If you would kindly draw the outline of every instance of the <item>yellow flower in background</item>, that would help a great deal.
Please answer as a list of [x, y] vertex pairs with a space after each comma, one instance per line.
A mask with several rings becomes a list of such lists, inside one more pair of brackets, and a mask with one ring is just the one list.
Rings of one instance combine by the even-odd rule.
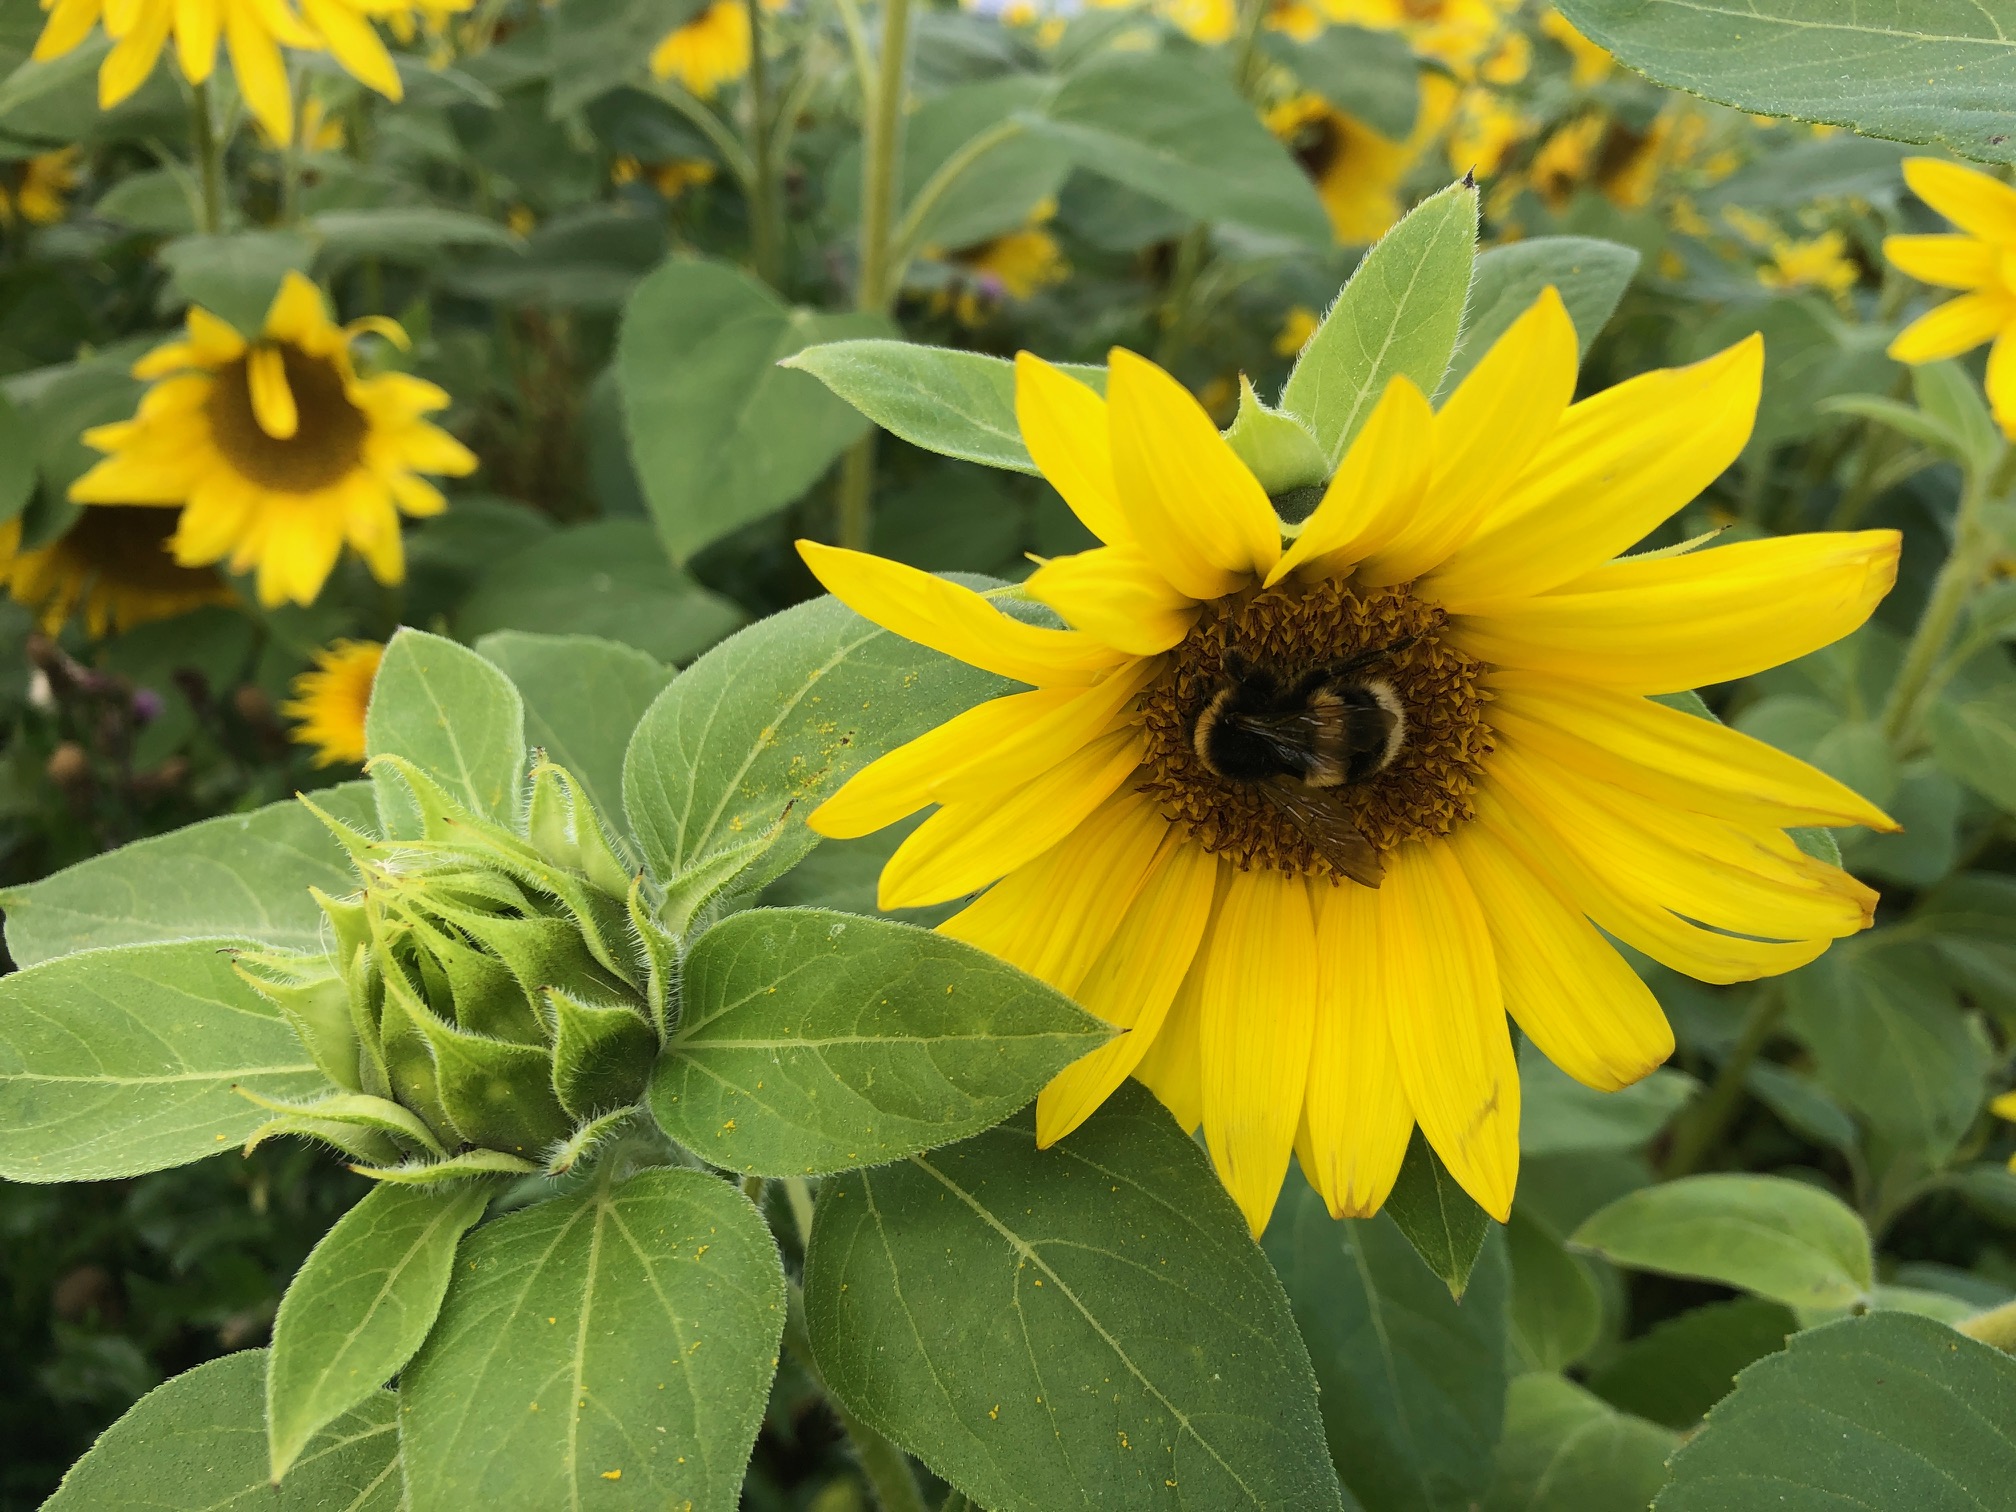
[[1418, 55], [1443, 65], [1459, 81], [1470, 82], [1489, 61], [1498, 76], [1491, 81], [1505, 84], [1524, 74], [1524, 37], [1513, 43], [1510, 22], [1518, 8], [1517, 0], [1325, 0], [1325, 8], [1334, 24], [1403, 32]]
[[1278, 356], [1292, 358], [1298, 355], [1320, 327], [1321, 322], [1317, 312], [1307, 306], [1295, 306], [1290, 309], [1284, 318], [1282, 326], [1273, 343], [1273, 349]]
[[289, 738], [314, 749], [315, 766], [362, 763], [366, 753], [365, 718], [384, 648], [379, 642], [340, 640], [314, 654], [314, 667], [293, 680], [294, 699], [282, 705], [279, 712], [295, 723]]
[[717, 169], [712, 162], [702, 159], [674, 159], [646, 165], [633, 156], [619, 156], [612, 166], [611, 177], [613, 182], [620, 185], [640, 181], [648, 182], [666, 200], [675, 200], [689, 188], [708, 184], [716, 178]]
[[[404, 95], [397, 69], [369, 18], [410, 8], [396, 0], [299, 0], [299, 10], [288, 0], [41, 0], [50, 15], [32, 53], [37, 61], [63, 56], [78, 47], [100, 23], [114, 44], [99, 71], [99, 104], [108, 110], [131, 96], [150, 75], [172, 34], [177, 62], [190, 83], [203, 83], [213, 71], [220, 40], [227, 50], [236, 81], [250, 111], [271, 138], [284, 145], [292, 140], [294, 120], [288, 69], [281, 48], [330, 52], [345, 71], [390, 100]], [[459, 0], [452, 8], [466, 9], [473, 0]]]
[[1229, 41], [1236, 32], [1238, 11], [1235, 0], [1153, 0], [1153, 8], [1158, 15], [1196, 42], [1206, 45], [1217, 45]]
[[34, 225], [53, 224], [63, 219], [69, 198], [78, 183], [77, 164], [81, 155], [79, 147], [71, 146], [49, 153], [32, 156], [11, 167], [10, 182], [0, 189], [0, 223], [9, 223], [18, 218]]
[[1282, 33], [1302, 43], [1313, 40], [1327, 28], [1328, 18], [1322, 5], [1314, 0], [1269, 0], [1263, 23], [1268, 29]]
[[694, 96], [704, 99], [713, 97], [723, 85], [741, 78], [750, 69], [752, 37], [747, 11], [739, 0], [716, 0], [695, 18], [667, 34], [649, 57], [650, 71], [660, 79], [675, 79]]
[[[2016, 1121], [2016, 1089], [2001, 1094], [1990, 1101], [1989, 1112], [1994, 1116], [2005, 1120]], [[2008, 1169], [2016, 1173], [2016, 1155], [2012, 1155], [2007, 1163]]]
[[1786, 293], [1817, 288], [1839, 299], [1861, 279], [1859, 266], [1847, 256], [1847, 240], [1842, 232], [1832, 229], [1812, 238], [1792, 238], [1770, 220], [1740, 206], [1727, 206], [1722, 213], [1725, 221], [1770, 260], [1756, 272], [1760, 285]]
[[1458, 100], [1445, 147], [1451, 170], [1459, 174], [1472, 172], [1481, 177], [1495, 176], [1513, 148], [1525, 139], [1529, 128], [1524, 115], [1500, 94], [1480, 87], [1466, 90]]
[[200, 307], [189, 311], [186, 340], [159, 347], [134, 366], [135, 376], [154, 380], [132, 420], [86, 431], [85, 442], [107, 454], [69, 490], [78, 503], [184, 504], [172, 544], [176, 560], [187, 567], [226, 561], [234, 574], [257, 570], [257, 598], [266, 606], [314, 601], [347, 542], [382, 583], [401, 581], [405, 570], [399, 515], [426, 516], [446, 508], [443, 496], [421, 473], [461, 476], [474, 470], [477, 461], [465, 447], [422, 417], [450, 402], [439, 387], [401, 372], [359, 378], [353, 367], [349, 343], [367, 329], [404, 344], [404, 332], [379, 317], [342, 328], [330, 322], [317, 287], [298, 273], [289, 273], [253, 342]]
[[1398, 191], [1408, 172], [1446, 118], [1448, 94], [1438, 97], [1424, 88], [1415, 129], [1404, 142], [1385, 136], [1363, 121], [1339, 111], [1316, 93], [1302, 93], [1275, 105], [1263, 116], [1268, 129], [1288, 146], [1315, 187], [1341, 245], [1365, 244], [1376, 240], [1397, 221], [1403, 208]]
[[1416, 1123], [1465, 1190], [1503, 1220], [1517, 1181], [1520, 1086], [1506, 1014], [1560, 1067], [1592, 1087], [1618, 1089], [1662, 1063], [1674, 1044], [1660, 1007], [1605, 934], [1683, 973], [1726, 983], [1792, 970], [1870, 923], [1876, 895], [1793, 844], [1786, 827], [1895, 824], [1832, 777], [1732, 729], [1655, 703], [1652, 696], [1747, 676], [1823, 647], [1861, 625], [1895, 578], [1895, 531], [1787, 536], [1666, 556], [1620, 557], [1733, 463], [1751, 433], [1763, 367], [1758, 337], [1688, 368], [1650, 372], [1576, 403], [1577, 336], [1552, 288], [1484, 356], [1438, 411], [1403, 377], [1389, 386], [1291, 543], [1265, 491], [1180, 383], [1129, 351], [1112, 352], [1105, 396], [1025, 352], [1017, 361], [1016, 415], [1031, 458], [1104, 546], [1044, 563], [1021, 590], [1062, 617], [1065, 629], [1016, 620], [974, 590], [865, 554], [801, 542], [800, 552], [836, 598], [897, 634], [1030, 687], [976, 707], [865, 767], [810, 817], [823, 836], [862, 836], [936, 804], [880, 874], [884, 908], [979, 897], [941, 927], [1040, 976], [1126, 1032], [1067, 1069], [1038, 1098], [1038, 1141], [1061, 1140], [1131, 1074], [1195, 1129], [1256, 1234], [1266, 1225], [1292, 1149], [1335, 1215], [1368, 1215], [1385, 1201]]
[[1544, 34], [1561, 45], [1568, 52], [1571, 62], [1570, 81], [1576, 88], [1587, 88], [1607, 78], [1616, 61], [1604, 48], [1583, 36], [1564, 15], [1551, 7], [1540, 18], [1540, 28]]
[[53, 635], [76, 613], [93, 638], [176, 616], [205, 605], [233, 603], [232, 592], [214, 569], [180, 566], [169, 553], [169, 540], [177, 525], [176, 513], [166, 508], [102, 505], [85, 508], [62, 538], [29, 551], [21, 550], [22, 527], [18, 519], [0, 525], [0, 577], [14, 601], [37, 612], [41, 628]]
[[2004, 434], [2016, 439], [2016, 189], [1982, 172], [1933, 159], [1916, 158], [1905, 161], [1903, 174], [1912, 192], [1958, 228], [1958, 234], [1892, 235], [1883, 242], [1885, 256], [1904, 273], [1934, 287], [1961, 291], [1905, 327], [1887, 349], [1891, 358], [1914, 366], [1955, 356], [1992, 341], [1986, 372], [1986, 390], [1995, 416]]

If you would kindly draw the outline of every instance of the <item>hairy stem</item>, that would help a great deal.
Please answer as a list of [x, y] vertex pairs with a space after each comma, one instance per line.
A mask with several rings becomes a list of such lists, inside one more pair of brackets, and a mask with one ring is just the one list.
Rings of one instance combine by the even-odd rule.
[[198, 161], [201, 187], [200, 229], [204, 234], [215, 235], [224, 230], [224, 195], [223, 144], [216, 129], [209, 86], [206, 82], [191, 85], [191, 123], [193, 148]]
[[1678, 1125], [1665, 1164], [1663, 1175], [1669, 1180], [1695, 1172], [1726, 1131], [1743, 1096], [1747, 1073], [1775, 1031], [1788, 1006], [1788, 996], [1780, 983], [1770, 982], [1759, 987], [1738, 1040], [1719, 1067], [1707, 1094]]

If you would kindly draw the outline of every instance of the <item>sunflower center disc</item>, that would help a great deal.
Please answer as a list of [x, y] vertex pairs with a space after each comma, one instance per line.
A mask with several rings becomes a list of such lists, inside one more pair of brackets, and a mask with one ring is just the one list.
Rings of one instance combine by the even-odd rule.
[[1482, 665], [1442, 640], [1445, 613], [1398, 587], [1354, 588], [1345, 580], [1325, 580], [1303, 587], [1289, 585], [1225, 600], [1205, 612], [1171, 655], [1171, 665], [1144, 695], [1143, 718], [1150, 741], [1139, 787], [1209, 851], [1230, 855], [1244, 868], [1267, 867], [1300, 875], [1334, 873], [1289, 819], [1253, 785], [1220, 778], [1202, 764], [1192, 743], [1196, 719], [1220, 687], [1228, 645], [1253, 663], [1293, 677], [1378, 647], [1414, 642], [1352, 676], [1389, 681], [1405, 712], [1408, 732], [1404, 748], [1390, 765], [1363, 782], [1329, 790], [1367, 839], [1383, 853], [1414, 839], [1446, 834], [1473, 814], [1472, 797], [1493, 744], [1483, 713], [1488, 694], [1479, 684]]
[[251, 402], [247, 358], [240, 358], [218, 369], [205, 409], [218, 450], [243, 477], [265, 489], [308, 494], [338, 482], [361, 466], [368, 419], [347, 397], [342, 375], [330, 360], [310, 355], [287, 343], [279, 344], [286, 379], [297, 407], [298, 427], [292, 438], [273, 438], [260, 426]]

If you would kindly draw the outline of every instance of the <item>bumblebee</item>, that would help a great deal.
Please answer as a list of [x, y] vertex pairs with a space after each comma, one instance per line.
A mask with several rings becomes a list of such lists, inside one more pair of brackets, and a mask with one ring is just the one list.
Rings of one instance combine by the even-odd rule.
[[1338, 789], [1367, 780], [1388, 768], [1405, 748], [1409, 724], [1402, 704], [1389, 679], [1364, 675], [1365, 670], [1405, 649], [1411, 638], [1294, 675], [1259, 665], [1235, 649], [1227, 649], [1219, 685], [1196, 718], [1190, 738], [1199, 761], [1220, 780], [1251, 786], [1276, 807], [1338, 872], [1366, 886], [1377, 887], [1383, 878], [1382, 858], [1337, 799]]

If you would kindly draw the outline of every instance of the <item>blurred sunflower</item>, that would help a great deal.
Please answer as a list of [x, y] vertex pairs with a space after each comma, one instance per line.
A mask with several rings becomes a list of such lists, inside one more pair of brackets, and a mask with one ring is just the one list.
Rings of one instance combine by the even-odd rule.
[[260, 603], [313, 602], [346, 544], [356, 548], [379, 582], [398, 582], [405, 571], [399, 516], [439, 514], [446, 500], [420, 472], [459, 476], [474, 471], [476, 460], [466, 447], [421, 417], [447, 406], [448, 396], [433, 384], [400, 372], [360, 378], [351, 363], [350, 341], [367, 329], [404, 344], [403, 330], [378, 317], [341, 328], [330, 322], [315, 284], [291, 272], [271, 305], [260, 337], [249, 343], [231, 326], [198, 307], [189, 311], [186, 341], [161, 346], [134, 366], [135, 376], [154, 381], [133, 419], [85, 432], [84, 441], [108, 454], [70, 488], [77, 503], [184, 504], [171, 546], [184, 567], [227, 561], [232, 572], [256, 571]]
[[1321, 96], [1306, 92], [1288, 98], [1268, 110], [1263, 118], [1269, 130], [1289, 148], [1315, 187], [1341, 245], [1372, 243], [1397, 221], [1401, 213], [1400, 186], [1425, 145], [1439, 131], [1454, 96], [1424, 91], [1414, 130], [1406, 140], [1391, 139], [1364, 122], [1337, 109]]
[[716, 0], [696, 17], [665, 35], [648, 59], [651, 72], [660, 79], [675, 79], [696, 98], [712, 98], [722, 85], [739, 79], [748, 71], [751, 62], [752, 32], [747, 12], [740, 0]]
[[78, 182], [77, 164], [81, 154], [79, 147], [71, 146], [49, 153], [35, 155], [10, 166], [7, 181], [0, 189], [0, 225], [18, 218], [34, 225], [53, 224], [63, 219], [68, 199]]
[[[213, 71], [220, 38], [228, 51], [238, 87], [254, 117], [273, 140], [284, 145], [292, 140], [294, 117], [287, 67], [280, 48], [330, 52], [347, 73], [391, 100], [403, 98], [396, 66], [368, 18], [411, 9], [401, 0], [299, 0], [299, 11], [287, 0], [41, 0], [49, 16], [32, 53], [37, 61], [63, 56], [78, 47], [101, 22], [114, 44], [99, 71], [99, 104], [108, 110], [131, 96], [150, 75], [172, 32], [177, 60], [186, 79], [200, 85]], [[455, 8], [466, 9], [473, 0], [459, 0]]]
[[1904, 273], [1934, 287], [1961, 291], [1905, 327], [1887, 349], [1894, 360], [1915, 365], [1953, 357], [1992, 340], [1986, 371], [1986, 389], [1996, 419], [2005, 435], [2016, 438], [2016, 189], [1976, 170], [1932, 159], [1907, 159], [1903, 174], [1913, 193], [1960, 229], [1958, 234], [1888, 236], [1883, 245], [1885, 256]]
[[955, 293], [943, 291], [934, 303], [940, 309], [949, 302], [961, 323], [971, 327], [984, 323], [988, 304], [1007, 300], [1024, 301], [1067, 278], [1071, 271], [1057, 240], [1043, 225], [1055, 215], [1055, 202], [1048, 199], [1034, 209], [1024, 226], [955, 252], [936, 254], [961, 273], [962, 286]]
[[384, 648], [382, 643], [342, 639], [315, 653], [313, 668], [293, 679], [294, 699], [281, 706], [280, 712], [295, 724], [289, 738], [314, 750], [313, 762], [318, 766], [361, 763], [366, 755], [365, 718]]
[[1588, 88], [1608, 77], [1616, 62], [1606, 49], [1588, 39], [1557, 9], [1549, 8], [1540, 18], [1540, 31], [1564, 48], [1570, 58], [1570, 83], [1577, 88]]
[[0, 580], [17, 603], [36, 611], [42, 628], [53, 635], [76, 613], [93, 638], [176, 616], [205, 605], [233, 603], [232, 591], [213, 568], [180, 566], [168, 550], [177, 522], [175, 511], [158, 507], [101, 505], [86, 508], [62, 538], [28, 551], [21, 550], [22, 528], [19, 518], [0, 526]]
[[[861, 553], [801, 542], [802, 555], [837, 598], [895, 633], [1032, 687], [978, 706], [864, 768], [810, 817], [819, 834], [858, 837], [937, 804], [882, 870], [880, 904], [896, 908], [982, 895], [941, 927], [1051, 982], [1126, 1032], [1065, 1071], [1038, 1098], [1038, 1141], [1062, 1139], [1132, 1073], [1194, 1130], [1257, 1234], [1272, 1210], [1292, 1148], [1335, 1215], [1367, 1215], [1385, 1201], [1416, 1122], [1464, 1189], [1502, 1221], [1516, 1185], [1520, 1091], [1506, 1012], [1555, 1063], [1590, 1086], [1615, 1090], [1660, 1064], [1674, 1044], [1660, 1007], [1604, 933], [1679, 971], [1723, 983], [1794, 969], [1869, 923], [1876, 895], [1791, 842], [1788, 825], [1895, 825], [1840, 782], [1732, 729], [1654, 702], [1653, 697], [1748, 675], [1826, 645], [1862, 623], [1894, 579], [1899, 537], [1891, 530], [1764, 539], [1677, 555], [1614, 558], [1688, 502], [1738, 456], [1755, 419], [1763, 355], [1756, 337], [1692, 367], [1647, 373], [1575, 404], [1575, 330], [1551, 288], [1487, 352], [1437, 413], [1404, 377], [1391, 383], [1292, 543], [1261, 486], [1180, 383], [1131, 352], [1112, 352], [1106, 397], [1025, 352], [1017, 361], [1017, 419], [1032, 458], [1104, 546], [1044, 563], [1024, 587], [1069, 628], [1025, 623], [970, 589]], [[1279, 735], [1323, 710], [1324, 743]]]

